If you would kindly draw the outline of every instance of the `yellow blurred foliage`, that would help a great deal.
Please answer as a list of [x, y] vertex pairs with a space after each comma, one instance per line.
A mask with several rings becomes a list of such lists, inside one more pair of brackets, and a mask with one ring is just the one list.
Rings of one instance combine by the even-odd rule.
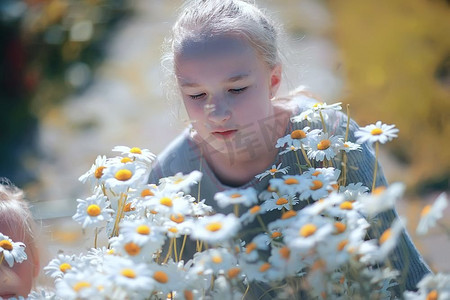
[[[335, 24], [332, 36], [341, 52], [345, 84], [343, 102], [351, 104], [352, 116], [362, 126], [380, 120], [388, 124], [396, 124], [400, 131], [399, 138], [387, 146], [392, 152], [405, 163], [407, 172], [401, 180], [412, 186], [423, 180], [435, 180], [448, 176], [450, 168], [450, 73], [450, 5], [445, 1], [398, 0], [394, 1], [387, 0], [377, 1], [343, 0], [328, 2]], [[438, 73], [443, 67], [444, 73]]]

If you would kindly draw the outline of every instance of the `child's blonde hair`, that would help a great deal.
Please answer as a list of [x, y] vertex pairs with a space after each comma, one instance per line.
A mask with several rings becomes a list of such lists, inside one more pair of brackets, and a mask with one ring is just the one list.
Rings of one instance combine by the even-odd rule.
[[29, 206], [24, 197], [24, 192], [13, 184], [6, 178], [0, 178], [0, 232], [2, 227], [6, 227], [11, 231], [16, 232], [19, 237], [23, 238], [23, 240], [14, 242], [24, 242], [32, 255], [36, 257], [38, 256], [38, 248], [36, 245], [35, 237], [36, 231], [36, 224], [31, 213]]

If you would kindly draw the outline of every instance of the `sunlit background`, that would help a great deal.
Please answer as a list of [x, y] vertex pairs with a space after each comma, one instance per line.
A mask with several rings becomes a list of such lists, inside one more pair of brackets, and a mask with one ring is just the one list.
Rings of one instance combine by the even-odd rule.
[[[42, 221], [43, 234], [47, 237], [51, 255], [59, 249], [69, 252], [82, 249], [91, 241], [70, 218], [76, 210], [76, 199], [88, 196], [88, 190], [76, 179], [89, 169], [98, 154], [112, 155], [111, 149], [116, 145], [135, 146], [148, 149], [157, 154], [185, 127], [186, 117], [178, 105], [167, 101], [163, 85], [160, 61], [163, 41], [175, 19], [181, 1], [145, 0], [0, 0], [1, 89], [0, 129], [0, 176], [8, 177], [26, 192], [36, 218]], [[319, 0], [262, 0], [256, 2], [283, 24], [287, 33], [289, 50], [285, 50], [286, 58], [286, 90], [303, 84], [328, 103], [340, 101], [350, 105], [351, 116], [362, 126], [381, 120], [389, 124], [396, 124], [400, 131], [399, 138], [383, 148], [381, 160], [388, 180], [405, 182], [408, 188], [405, 199], [398, 204], [399, 213], [408, 218], [408, 228], [417, 245], [434, 270], [450, 271], [450, 264], [444, 254], [450, 250], [450, 243], [438, 228], [423, 238], [414, 234], [421, 208], [434, 200], [440, 191], [449, 191], [450, 155], [450, 2], [442, 0], [323, 1]]]

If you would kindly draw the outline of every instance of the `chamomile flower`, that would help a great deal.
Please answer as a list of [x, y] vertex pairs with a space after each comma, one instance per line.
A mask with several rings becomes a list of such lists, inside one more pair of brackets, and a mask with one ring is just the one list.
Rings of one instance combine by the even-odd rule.
[[308, 188], [309, 188], [307, 183], [301, 175], [285, 175], [281, 178], [274, 178], [269, 180], [271, 191], [276, 191], [283, 195], [289, 195], [293, 194], [294, 195], [297, 193], [301, 193]]
[[271, 247], [271, 255], [268, 260], [273, 265], [277, 266], [281, 271], [284, 278], [292, 276], [297, 276], [300, 271], [307, 267], [303, 260], [300, 259], [300, 255], [296, 250], [284, 245], [277, 247]]
[[341, 102], [334, 103], [332, 104], [328, 104], [324, 102], [318, 102], [312, 106], [312, 108], [314, 111], [331, 110], [335, 110], [337, 111], [342, 110], [341, 104], [343, 103]]
[[103, 299], [104, 295], [101, 294], [102, 290], [106, 283], [104, 277], [100, 274], [91, 269], [86, 269], [79, 272], [70, 272], [60, 279], [55, 282], [56, 295], [62, 299]]
[[281, 169], [281, 164], [283, 163], [281, 163], [277, 165], [279, 166], [273, 165], [272, 165], [271, 169], [267, 170], [262, 173], [255, 175], [256, 178], [260, 181], [267, 176], [272, 176], [274, 177], [276, 173], [288, 174], [289, 166], [282, 168]]
[[146, 219], [139, 219], [137, 220], [125, 220], [120, 223], [119, 228], [119, 233], [124, 236], [125, 240], [133, 242], [141, 246], [148, 243], [152, 244], [155, 248], [152, 252], [157, 250], [164, 242], [164, 237], [163, 233], [160, 228], [155, 226], [150, 222]]
[[336, 156], [341, 148], [343, 143], [340, 137], [331, 135], [327, 133], [323, 133], [315, 137], [310, 139], [308, 150], [307, 152], [308, 158], [313, 159], [318, 161], [322, 161], [325, 159], [330, 160]]
[[427, 274], [421, 279], [417, 285], [418, 291], [416, 292], [405, 292], [404, 295], [405, 299], [410, 300], [419, 300], [426, 299], [424, 300], [433, 299], [450, 299], [450, 274], [438, 273], [436, 274]]
[[50, 261], [46, 267], [44, 267], [45, 274], [53, 278], [60, 278], [64, 276], [67, 272], [75, 268], [76, 269], [78, 265], [77, 259], [75, 255], [69, 255], [59, 254], [58, 256]]
[[446, 194], [442, 192], [438, 197], [432, 205], [427, 205], [422, 209], [421, 216], [419, 223], [416, 230], [417, 234], [422, 235], [427, 233], [429, 228], [435, 226], [437, 221], [442, 218], [444, 209], [448, 206], [448, 202]]
[[116, 193], [121, 193], [126, 191], [130, 188], [134, 188], [146, 182], [147, 178], [147, 170], [145, 166], [141, 163], [136, 161], [123, 164], [124, 163], [116, 164], [112, 165], [105, 169], [104, 177], [105, 183], [106, 188], [110, 189]]
[[204, 241], [210, 244], [217, 244], [228, 240], [235, 236], [237, 232], [241, 226], [239, 221], [237, 217], [233, 214], [224, 215], [222, 214], [217, 214], [212, 216], [206, 216], [198, 220], [194, 223], [195, 229], [192, 233], [190, 238]]
[[121, 152], [122, 155], [126, 155], [131, 158], [135, 159], [139, 161], [145, 162], [149, 164], [157, 157], [147, 149], [143, 149], [136, 147], [132, 147], [132, 148], [125, 146], [117, 146], [112, 149], [112, 151]]
[[243, 214], [239, 218], [243, 225], [246, 225], [252, 222], [253, 222], [256, 217], [257, 216], [266, 212], [266, 210], [263, 210], [261, 205], [256, 205], [252, 207]]
[[175, 214], [189, 215], [192, 210], [192, 202], [193, 198], [187, 195], [184, 195], [183, 192], [178, 192], [162, 191], [147, 199], [142, 204], [145, 208], [164, 216], [169, 216]]
[[235, 267], [237, 263], [236, 257], [226, 248], [214, 248], [203, 251], [195, 253], [194, 258], [194, 266], [200, 270], [204, 274], [215, 274], [213, 275], [223, 274], [232, 267]]
[[[278, 139], [276, 144], [275, 147], [278, 148], [284, 147], [286, 144], [286, 149], [287, 151], [290, 147], [294, 147], [296, 149], [301, 149], [301, 145], [307, 145], [310, 138], [314, 137], [321, 133], [323, 131], [320, 129], [315, 129], [310, 131], [310, 127], [305, 127], [302, 129], [297, 129], [293, 131], [289, 134], [285, 136]], [[292, 148], [291, 151], [293, 150]]]
[[188, 174], [184, 175], [181, 172], [174, 175], [160, 179], [160, 188], [165, 190], [176, 191], [174, 192], [182, 191], [186, 193], [190, 191], [191, 186], [199, 183], [202, 177], [202, 173], [196, 170]]
[[239, 256], [239, 260], [241, 261], [254, 262], [258, 260], [259, 258], [259, 250], [265, 251], [269, 248], [268, 245], [267, 240], [267, 235], [263, 234], [258, 234], [258, 235], [254, 237], [250, 243], [246, 244]]
[[26, 245], [21, 242], [15, 242], [7, 236], [1, 233], [0, 234], [0, 262], [3, 258], [12, 269], [14, 263], [21, 263], [28, 258], [25, 252]]
[[96, 186], [100, 184], [103, 180], [102, 178], [105, 168], [107, 168], [107, 160], [106, 156], [102, 156], [98, 155], [94, 163], [91, 167], [89, 171], [88, 171], [84, 174], [80, 176], [78, 180], [83, 183], [89, 182], [90, 185], [92, 189]]
[[183, 292], [183, 291], [187, 285], [184, 274], [185, 275], [186, 271], [184, 271], [182, 267], [173, 261], [169, 261], [168, 263], [163, 265], [155, 264], [150, 264], [148, 267], [152, 274], [151, 276], [154, 282], [154, 290], [163, 295], [160, 295], [165, 298], [166, 295], [173, 291], [178, 292]]
[[362, 151], [362, 146], [361, 148], [360, 144], [354, 143], [349, 141], [342, 143], [342, 146], [339, 150], [345, 151], [347, 153], [351, 151]]
[[77, 222], [82, 225], [83, 228], [96, 225], [104, 221], [108, 221], [111, 219], [111, 215], [115, 211], [109, 207], [110, 205], [107, 197], [99, 194], [97, 194], [90, 197], [85, 200], [81, 199], [77, 199], [78, 204], [77, 207], [77, 211], [72, 218]]
[[109, 281], [114, 282], [115, 286], [119, 287], [126, 291], [128, 296], [133, 299], [146, 299], [154, 288], [155, 284], [155, 281], [152, 277], [152, 271], [149, 269], [147, 264], [141, 263], [136, 263], [129, 259], [117, 256], [106, 256], [104, 264], [104, 270]]
[[365, 186], [360, 182], [356, 183], [351, 183], [346, 186], [342, 186], [339, 188], [339, 192], [344, 196], [346, 200], [355, 200], [359, 197], [368, 193], [369, 189], [369, 188]]
[[390, 125], [384, 124], [380, 121], [378, 121], [374, 124], [371, 124], [364, 127], [355, 132], [355, 137], [357, 137], [357, 143], [361, 144], [366, 142], [371, 143], [378, 142], [383, 144], [397, 137], [397, 133], [400, 131], [394, 125]]
[[365, 214], [371, 217], [373, 217], [382, 212], [394, 208], [397, 200], [400, 200], [403, 195], [405, 188], [405, 184], [401, 183], [392, 183], [388, 188], [384, 189], [380, 192], [374, 192], [370, 194], [365, 194], [359, 197], [358, 200], [362, 205], [362, 209]]
[[154, 252], [160, 249], [161, 246], [164, 242], [164, 240], [158, 241], [158, 243], [152, 243], [148, 241], [144, 244], [139, 244], [133, 241], [131, 241], [123, 235], [119, 233], [119, 236], [110, 238], [109, 242], [114, 252], [120, 255], [128, 258], [136, 262], [141, 262], [150, 261]]
[[333, 189], [332, 184], [337, 183], [335, 182], [331, 182], [322, 174], [318, 174], [318, 175], [311, 178], [305, 179], [305, 180], [309, 181], [309, 185], [308, 183], [309, 188], [304, 190], [299, 197], [301, 200], [311, 198], [314, 200], [318, 200], [327, 196]]
[[261, 210], [266, 211], [278, 210], [282, 210], [283, 209], [288, 210], [292, 209], [293, 206], [299, 203], [299, 201], [295, 195], [289, 194], [282, 195], [280, 196], [276, 193], [271, 192], [272, 197], [266, 200], [261, 206]]
[[241, 204], [247, 206], [247, 207], [257, 203], [257, 194], [253, 186], [245, 189], [231, 189], [216, 193], [213, 200], [216, 200], [219, 207], [222, 208], [226, 207], [230, 205]]

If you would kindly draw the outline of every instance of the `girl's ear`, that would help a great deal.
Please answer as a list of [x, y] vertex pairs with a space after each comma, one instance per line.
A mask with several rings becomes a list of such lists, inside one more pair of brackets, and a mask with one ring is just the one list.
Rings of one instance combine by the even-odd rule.
[[279, 64], [275, 65], [271, 72], [270, 77], [270, 96], [271, 98], [275, 96], [279, 88], [281, 83], [282, 73], [282, 69], [281, 64], [277, 63]]

